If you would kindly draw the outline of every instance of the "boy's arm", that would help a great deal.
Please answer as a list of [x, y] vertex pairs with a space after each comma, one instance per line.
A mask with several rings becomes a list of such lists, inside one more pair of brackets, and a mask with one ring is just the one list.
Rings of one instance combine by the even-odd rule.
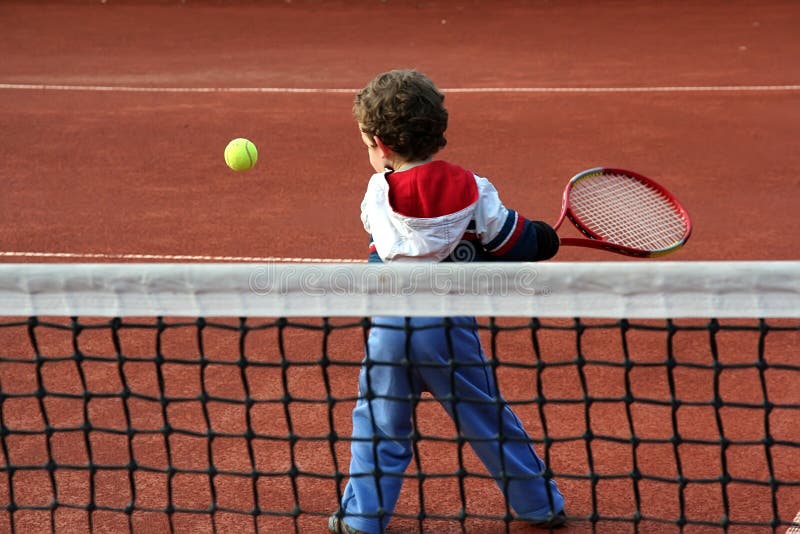
[[557, 253], [560, 241], [552, 227], [545, 222], [529, 220], [513, 210], [506, 208], [502, 203], [496, 190], [490, 182], [482, 177], [477, 179], [480, 195], [477, 216], [478, 232], [483, 248], [499, 261], [539, 261], [549, 259]]
[[538, 261], [550, 259], [558, 252], [560, 242], [555, 230], [545, 222], [529, 220], [510, 209], [506, 209], [506, 217], [501, 229], [495, 237], [487, 242], [482, 239], [484, 249], [499, 260], [504, 261]]

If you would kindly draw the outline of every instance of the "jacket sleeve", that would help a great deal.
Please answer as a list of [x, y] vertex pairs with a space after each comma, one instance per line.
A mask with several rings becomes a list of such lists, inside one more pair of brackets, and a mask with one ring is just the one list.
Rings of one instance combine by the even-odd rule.
[[557, 253], [560, 241], [552, 227], [541, 221], [530, 221], [515, 211], [507, 208], [503, 205], [496, 190], [488, 180], [478, 178], [480, 196], [476, 222], [479, 236], [484, 249], [492, 256], [501, 261], [539, 261], [551, 258]]
[[383, 263], [383, 262], [378, 253], [375, 244], [374, 244], [372, 235], [370, 235], [369, 242], [369, 248], [368, 263]]

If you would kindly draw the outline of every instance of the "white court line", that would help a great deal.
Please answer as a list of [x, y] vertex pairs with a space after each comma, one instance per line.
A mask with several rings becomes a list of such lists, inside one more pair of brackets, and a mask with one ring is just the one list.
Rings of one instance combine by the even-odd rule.
[[0, 251], [0, 258], [33, 258], [66, 259], [120, 260], [174, 261], [219, 262], [243, 262], [266, 263], [363, 263], [367, 260], [349, 259], [315, 258], [289, 257], [259, 257], [237, 256], [191, 255], [174, 255], [130, 253], [124, 254], [82, 253], [50, 252], [34, 252]]
[[104, 85], [97, 86], [71, 85], [29, 84], [0, 84], [0, 89], [21, 90], [77, 91], [96, 92], [143, 92], [166, 93], [214, 93], [218, 92], [227, 93], [337, 93], [353, 94], [359, 91], [355, 89], [315, 88], [247, 87], [163, 87], [110, 86]]
[[[35, 90], [58, 91], [111, 92], [178, 93], [261, 93], [300, 94], [317, 93], [352, 94], [357, 93], [360, 89], [332, 88], [253, 87], [156, 87], [134, 86], [29, 84], [18, 84], [0, 83], [0, 90]], [[722, 85], [718, 86], [661, 86], [639, 87], [486, 87], [464, 88], [442, 88], [444, 93], [633, 93], [656, 92], [753, 92], [776, 91], [800, 91], [800, 85]]]

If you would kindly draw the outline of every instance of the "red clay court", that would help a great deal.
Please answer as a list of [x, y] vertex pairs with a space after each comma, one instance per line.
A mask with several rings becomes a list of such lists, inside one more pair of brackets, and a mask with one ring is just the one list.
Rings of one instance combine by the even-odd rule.
[[[685, 248], [658, 261], [731, 260], [796, 260], [800, 243], [800, 177], [800, 61], [800, 5], [791, 1], [633, 2], [293, 0], [251, 2], [97, 1], [0, 3], [0, 177], [0, 257], [4, 262], [235, 261], [367, 258], [367, 242], [358, 211], [371, 170], [350, 111], [354, 93], [379, 72], [397, 67], [422, 69], [445, 93], [450, 116], [448, 145], [440, 155], [493, 180], [506, 204], [531, 218], [554, 222], [564, 184], [573, 174], [596, 165], [629, 168], [659, 180], [678, 195], [693, 217], [694, 234]], [[278, 477], [265, 481], [263, 509], [292, 506], [293, 490], [316, 515], [251, 517], [238, 513], [196, 514], [132, 513], [136, 532], [325, 531], [324, 511], [335, 509], [335, 493], [310, 479], [297, 489]], [[16, 531], [87, 531], [86, 480], [68, 473], [60, 482], [77, 505], [51, 513], [35, 473], [18, 481], [17, 502], [46, 509], [14, 512]], [[175, 364], [164, 378], [171, 396], [192, 396], [207, 386], [222, 396], [244, 394], [231, 366], [220, 364], [216, 374], [188, 376]], [[82, 385], [104, 392], [104, 379], [116, 385], [111, 362], [87, 365], [85, 378], [70, 361], [44, 365], [50, 385], [74, 394]], [[362, 341], [359, 330], [341, 332], [334, 352], [354, 365], [336, 370], [330, 385], [343, 396], [354, 394]], [[764, 491], [731, 493], [731, 519], [768, 521], [774, 513]], [[259, 164], [244, 174], [226, 168], [221, 151], [233, 137], [248, 137], [259, 147]], [[5, 403], [4, 426], [41, 430], [34, 399]], [[686, 493], [688, 514], [714, 523], [719, 520], [720, 499], [701, 487]], [[587, 517], [592, 509], [588, 481], [564, 480], [570, 516]], [[189, 478], [174, 478], [177, 507], [205, 509], [210, 496]], [[172, 453], [186, 470], [207, 468], [208, 457], [189, 438], [175, 441]], [[630, 496], [613, 481], [602, 481], [605, 514], [627, 515]], [[140, 473], [143, 506], [160, 507], [165, 491], [160, 473]], [[790, 485], [779, 495], [777, 515], [786, 523], [800, 511], [800, 486]], [[318, 390], [325, 384], [313, 366], [298, 366], [290, 372], [291, 388]], [[788, 442], [800, 442], [795, 412], [773, 413], [773, 431]], [[229, 461], [219, 469], [242, 469], [241, 442], [219, 439], [213, 456]], [[97, 532], [127, 531], [126, 515], [96, 510], [91, 524]], [[309, 433], [326, 422], [326, 406], [311, 404], [292, 408]], [[577, 521], [564, 532], [633, 532], [629, 523]], [[430, 488], [431, 510], [451, 514], [458, 499], [450, 486]], [[701, 478], [718, 459], [700, 446], [682, 468]], [[250, 489], [220, 476], [217, 497], [224, 507], [237, 509], [236, 496]], [[482, 483], [474, 491], [481, 513], [503, 514], [493, 487]], [[621, 260], [603, 252], [570, 248], [555, 258], [559, 262]], [[680, 527], [668, 522], [639, 525], [642, 532], [719, 532], [714, 524]], [[800, 481], [798, 450], [789, 448], [775, 457], [785, 478]], [[5, 393], [29, 392], [36, 384], [12, 380], [22, 367], [8, 364], [0, 375]], [[38, 463], [45, 445], [41, 435], [15, 444], [23, 460]], [[294, 357], [319, 350], [320, 336], [292, 332]], [[232, 357], [219, 347], [235, 340], [226, 329], [211, 329], [207, 350], [223, 359]], [[167, 354], [197, 343], [193, 336], [179, 328], [166, 331]], [[281, 370], [265, 366], [256, 397], [273, 398]], [[586, 470], [567, 448], [553, 452], [554, 471]], [[797, 357], [800, 338], [796, 329], [781, 334], [772, 350]], [[613, 472], [628, 469], [614, 445], [593, 451]], [[124, 507], [129, 495], [113, 498], [116, 478], [96, 482], [109, 507]], [[55, 444], [67, 462], [85, 463], [80, 440]], [[211, 419], [236, 434], [241, 413], [222, 407]], [[158, 395], [155, 375], [144, 369], [131, 375], [146, 394]], [[327, 445], [307, 443], [297, 453], [306, 466], [327, 452]], [[140, 459], [164, 456], [155, 433], [141, 443]], [[758, 394], [753, 377], [744, 374], [725, 391]], [[530, 342], [512, 331], [498, 354], [513, 354]], [[447, 454], [430, 452], [423, 461], [432, 469], [451, 469]], [[66, 402], [49, 407], [79, 426], [82, 415]], [[188, 411], [169, 415], [201, 433], [204, 422]], [[398, 510], [413, 514], [414, 486], [408, 483]], [[778, 402], [800, 405], [800, 388], [786, 386]], [[428, 532], [462, 531], [459, 523], [430, 521]], [[72, 340], [52, 335], [52, 353], [70, 353]], [[553, 394], [573, 388], [573, 378], [553, 375]], [[156, 432], [160, 413], [142, 413], [139, 425]], [[400, 519], [389, 528], [393, 532], [417, 531], [417, 521]], [[764, 469], [741, 456], [742, 472], [760, 478]], [[340, 433], [348, 424], [350, 405], [336, 405]], [[785, 532], [786, 524], [778, 528], [730, 527], [729, 532]], [[652, 487], [642, 500], [655, 511], [662, 488]], [[131, 340], [136, 354], [151, 354], [153, 341]], [[609, 430], [618, 424], [619, 413], [608, 412], [597, 420]], [[503, 522], [475, 522], [474, 529], [503, 532]], [[87, 348], [111, 350], [108, 340], [88, 338]], [[753, 420], [743, 434], [761, 436], [763, 421]], [[508, 371], [511, 390], [531, 378]], [[535, 409], [519, 411], [535, 433]], [[263, 347], [276, 345], [275, 332], [266, 329], [263, 334]], [[11, 511], [0, 511], [0, 530], [9, 529]], [[561, 415], [566, 433], [575, 422], [566, 407]], [[261, 424], [282, 415], [263, 408]], [[267, 469], [272, 453], [266, 443], [260, 454]], [[675, 468], [651, 461], [665, 478]], [[677, 503], [670, 501], [661, 512], [672, 519]], [[126, 463], [112, 452], [98, 462]], [[729, 348], [758, 341], [721, 340]], [[23, 337], [2, 334], [7, 346]], [[797, 381], [797, 372], [772, 376]], [[643, 334], [641, 347], [658, 346]], [[568, 340], [554, 340], [553, 355]], [[713, 424], [697, 413], [697, 426]], [[667, 386], [654, 377], [653, 390]], [[321, 459], [316, 470], [331, 470]], [[432, 421], [442, 415], [430, 406]]]

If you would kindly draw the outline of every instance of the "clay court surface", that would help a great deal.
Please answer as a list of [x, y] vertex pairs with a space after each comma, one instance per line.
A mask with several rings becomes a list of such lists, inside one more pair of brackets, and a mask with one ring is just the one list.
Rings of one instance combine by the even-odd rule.
[[[505, 203], [528, 217], [555, 222], [562, 189], [572, 174], [597, 165], [630, 169], [657, 179], [678, 195], [693, 217], [694, 234], [685, 248], [661, 260], [796, 260], [800, 243], [800, 149], [800, 38], [800, 5], [792, 1], [654, 2], [393, 1], [127, 2], [0, 2], [0, 261], [13, 262], [254, 259], [283, 258], [363, 259], [368, 249], [358, 210], [371, 169], [351, 114], [353, 94], [379, 72], [400, 66], [421, 69], [445, 91], [450, 116], [449, 143], [440, 156], [492, 179]], [[177, 514], [171, 527], [180, 532], [231, 531], [324, 532], [324, 513], [337, 507], [331, 482], [307, 478], [299, 484], [301, 506], [315, 512], [296, 519], [266, 515], [255, 521], [244, 513]], [[55, 512], [15, 512], [18, 532], [49, 530], [54, 516], [59, 532], [83, 532], [89, 525], [85, 511], [68, 508]], [[768, 490], [730, 488], [731, 519], [769, 522], [772, 513]], [[226, 168], [221, 153], [230, 138], [249, 137], [259, 147], [259, 165], [244, 174]], [[713, 522], [720, 521], [719, 485], [688, 490], [686, 514]], [[601, 510], [605, 515], [631, 516], [629, 482], [601, 481]], [[673, 520], [678, 506], [674, 487], [643, 486], [643, 510]], [[250, 510], [254, 498], [240, 479], [219, 477], [216, 496], [223, 507]], [[683, 458], [686, 476], [711, 477], [719, 470], [719, 448], [700, 447]], [[288, 479], [262, 480], [261, 509], [290, 510], [294, 499]], [[175, 365], [166, 369], [170, 395], [196, 396], [200, 387], [198, 368]], [[630, 471], [628, 448], [600, 444], [592, 454], [598, 473]], [[203, 509], [209, 505], [208, 485], [175, 477], [176, 507]], [[589, 481], [565, 479], [569, 515], [585, 518], [592, 510]], [[327, 430], [326, 404], [293, 407], [301, 432], [323, 436]], [[303, 467], [321, 472], [333, 471], [328, 443], [307, 442], [296, 451]], [[586, 450], [576, 445], [552, 449], [553, 471], [586, 473]], [[177, 439], [171, 452], [180, 469], [208, 468], [204, 439], [199, 455], [191, 439]], [[243, 470], [242, 439], [218, 439], [214, 446], [218, 469]], [[28, 429], [42, 428], [37, 406], [5, 403], [4, 425]], [[321, 373], [312, 366], [296, 366], [289, 377], [292, 392], [320, 396]], [[763, 448], [751, 459], [745, 449], [729, 451], [728, 461], [742, 477], [764, 478]], [[46, 363], [52, 389], [81, 390], [74, 362]], [[496, 488], [482, 480], [469, 489], [479, 513], [503, 515]], [[242, 383], [222, 364], [203, 384], [223, 396], [242, 397]], [[142, 473], [139, 496], [144, 506], [164, 507], [163, 477]], [[111, 362], [86, 366], [89, 387], [101, 392], [118, 387]], [[797, 366], [797, 330], [780, 335], [768, 348], [772, 357]], [[758, 380], [744, 372], [722, 384], [724, 394], [760, 399]], [[37, 497], [34, 488], [48, 486], [34, 474], [18, 479], [17, 504], [48, 505], [50, 496]], [[736, 439], [761, 439], [765, 421], [729, 412]], [[800, 404], [796, 374], [774, 374], [775, 402]], [[430, 510], [457, 514], [458, 493], [432, 481]], [[800, 442], [796, 413], [777, 410], [772, 419], [774, 436]], [[563, 407], [551, 414], [555, 433], [581, 433], [583, 414]], [[360, 361], [361, 331], [343, 331], [334, 350], [343, 361]], [[279, 398], [280, 369], [266, 367], [251, 394], [257, 398]], [[259, 470], [284, 470], [286, 443], [275, 442], [259, 451]], [[774, 457], [784, 479], [800, 480], [798, 449], [776, 448]], [[332, 387], [342, 398], [355, 395], [356, 365], [333, 370]], [[96, 480], [99, 501], [123, 508], [131, 495], [114, 493], [114, 473]], [[45, 443], [42, 436], [14, 444], [16, 462], [38, 463]], [[642, 451], [653, 473], [674, 477], [673, 458], [656, 447]], [[785, 523], [800, 510], [800, 487], [781, 488], [778, 513]], [[132, 516], [136, 531], [164, 531], [171, 526], [165, 513], [142, 513]], [[96, 511], [92, 527], [110, 533], [129, 528], [125, 514]], [[320, 334], [293, 333], [292, 357], [302, 360], [319, 348]], [[163, 443], [150, 434], [138, 442], [139, 461], [163, 462]], [[196, 406], [173, 407], [172, 424], [203, 432]], [[576, 248], [563, 250], [554, 261], [608, 261], [622, 257]], [[720, 437], [707, 413], [684, 414], [699, 439]], [[442, 471], [454, 470], [452, 453], [431, 447], [421, 467]], [[68, 471], [61, 482], [75, 505], [86, 500], [86, 479]], [[2, 370], [5, 391], [27, 392], [36, 387], [13, 374], [25, 372], [23, 365]], [[53, 443], [64, 462], [86, 462], [81, 441]], [[757, 336], [720, 341], [734, 360], [743, 346], [751, 362]], [[592, 414], [601, 430], [613, 433], [623, 412], [598, 408]], [[497, 356], [511, 358], [529, 345], [523, 334], [508, 334]], [[159, 394], [150, 370], [126, 369], [140, 391]], [[214, 416], [231, 434], [244, 432], [237, 407]], [[166, 341], [179, 359], [195, 339], [176, 328]], [[509, 370], [502, 378], [512, 400], [532, 378]], [[98, 462], [125, 464], [127, 451], [111, 441], [95, 445], [109, 454]], [[706, 376], [685, 376], [685, 395], [711, 393]], [[594, 394], [620, 395], [613, 386], [620, 377], [597, 373]], [[552, 395], [568, 395], [576, 376], [551, 374]], [[408, 483], [397, 512], [416, 513], [415, 484]], [[640, 391], [663, 392], [665, 377], [641, 375]], [[337, 432], [347, 436], [350, 403], [336, 405]], [[139, 428], [159, 429], [161, 415], [143, 406]], [[268, 361], [276, 340], [267, 330], [254, 357]], [[687, 355], [707, 357], [689, 348], [709, 344], [706, 336], [680, 338]], [[66, 402], [49, 408], [78, 425], [82, 415]], [[633, 532], [630, 523], [599, 522], [596, 532]], [[114, 406], [93, 405], [96, 416], [115, 428]], [[553, 340], [551, 358], [566, 358], [572, 339]], [[644, 356], [655, 358], [664, 342], [641, 337]], [[534, 405], [519, 410], [535, 436], [538, 418]], [[258, 422], [264, 428], [284, 415], [264, 406]], [[430, 522], [426, 532], [460, 531], [458, 523]], [[52, 354], [70, 353], [70, 340], [52, 337]], [[394, 532], [415, 531], [419, 523], [401, 519], [391, 525]], [[131, 340], [133, 350], [152, 355], [152, 340]], [[676, 525], [653, 523], [642, 532], [678, 532]], [[421, 413], [434, 422], [443, 413], [430, 402]], [[566, 532], [591, 532], [590, 522], [578, 520]], [[211, 352], [231, 339], [212, 331]], [[503, 531], [503, 523], [477, 522], [482, 531]], [[86, 339], [89, 349], [109, 348], [107, 339]], [[720, 528], [692, 525], [684, 532], [719, 532]], [[9, 526], [9, 512], [0, 512], [0, 531]], [[735, 532], [769, 532], [773, 529], [740, 527]], [[339, 442], [340, 462], [348, 455], [346, 442]], [[22, 335], [4, 334], [8, 347]], [[619, 342], [598, 338], [595, 347]], [[218, 358], [235, 357], [220, 347]], [[653, 427], [651, 437], [670, 434]]]

